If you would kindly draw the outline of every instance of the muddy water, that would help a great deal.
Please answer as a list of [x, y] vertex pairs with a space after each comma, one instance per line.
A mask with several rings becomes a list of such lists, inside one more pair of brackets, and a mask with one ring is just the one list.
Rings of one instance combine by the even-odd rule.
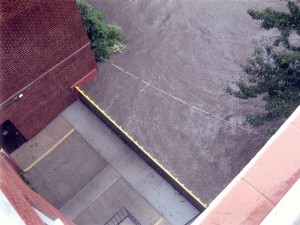
[[212, 0], [189, 0], [184, 1], [166, 0], [89, 0], [93, 6], [106, 14], [110, 23], [117, 23], [122, 27], [128, 38], [128, 47], [124, 52], [113, 57], [111, 61], [120, 67], [161, 90], [184, 101], [187, 105], [131, 77], [127, 74], [106, 63], [99, 64], [100, 73], [93, 81], [87, 84], [84, 88], [96, 101], [107, 112], [167, 168], [176, 176], [205, 203], [210, 203], [255, 154], [268, 139], [230, 125], [189, 106], [191, 105], [246, 128], [250, 128], [245, 122], [245, 114], [260, 112], [262, 103], [257, 100], [243, 101], [224, 94], [224, 87], [228, 83], [238, 80], [240, 76], [244, 76], [239, 64], [251, 55], [254, 47], [252, 42], [271, 39], [274, 35], [274, 31], [267, 31], [259, 29], [259, 22], [251, 20], [246, 12], [248, 8], [259, 8], [272, 7], [278, 9], [284, 8], [285, 3], [280, 1]]

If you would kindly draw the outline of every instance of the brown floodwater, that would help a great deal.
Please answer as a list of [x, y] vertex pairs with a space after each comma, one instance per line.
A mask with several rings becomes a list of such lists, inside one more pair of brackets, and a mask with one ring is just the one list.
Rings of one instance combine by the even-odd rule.
[[[127, 49], [123, 52], [112, 57], [110, 61], [129, 73], [120, 70], [108, 63], [98, 63], [100, 74], [85, 86], [84, 90], [115, 120], [196, 195], [208, 205], [240, 171], [260, 149], [269, 137], [264, 134], [263, 129], [253, 129], [245, 121], [245, 115], [261, 112], [263, 103], [257, 99], [244, 101], [225, 94], [224, 88], [245, 75], [242, 71], [240, 65], [253, 52], [254, 42], [271, 41], [278, 32], [260, 29], [258, 21], [253, 21], [247, 13], [247, 9], [272, 7], [276, 9], [284, 9], [285, 2], [274, 0], [261, 1], [257, 0], [187, 0], [183, 1], [167, 0], [88, 0], [95, 8], [105, 13], [109, 23], [115, 23], [121, 26], [128, 38]], [[240, 128], [252, 129], [255, 133]], [[225, 123], [222, 119], [228, 121], [233, 124]], [[139, 80], [127, 74], [135, 75]]]

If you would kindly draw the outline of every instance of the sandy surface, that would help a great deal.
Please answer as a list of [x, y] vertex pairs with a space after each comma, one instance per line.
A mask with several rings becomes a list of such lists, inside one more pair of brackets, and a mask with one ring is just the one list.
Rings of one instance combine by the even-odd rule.
[[[249, 57], [254, 49], [253, 41], [270, 40], [276, 32], [259, 29], [259, 22], [251, 20], [246, 11], [252, 7], [262, 9], [268, 7], [283, 9], [286, 3], [278, 1], [263, 1], [229, 0], [225, 1], [201, 0], [182, 1], [160, 0], [147, 1], [143, 0], [89, 0], [93, 6], [106, 14], [110, 23], [117, 23], [122, 27], [128, 38], [128, 47], [124, 52], [113, 57], [111, 61], [125, 70], [156, 87], [189, 104], [183, 103], [166, 95], [106, 63], [99, 63], [100, 75], [84, 86], [84, 90], [127, 131], [203, 201], [209, 204], [256, 153], [268, 139], [225, 123], [190, 106], [191, 105], [246, 128], [251, 128], [245, 121], [245, 115], [261, 111], [261, 102], [257, 100], [245, 101], [224, 94], [224, 86], [244, 76], [239, 64]], [[261, 134], [262, 130], [254, 130]]]

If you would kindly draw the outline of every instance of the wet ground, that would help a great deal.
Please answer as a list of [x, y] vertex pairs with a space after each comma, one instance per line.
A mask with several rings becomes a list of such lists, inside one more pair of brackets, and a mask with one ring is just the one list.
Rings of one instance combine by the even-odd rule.
[[[116, 23], [121, 26], [128, 38], [127, 50], [109, 60], [127, 72], [126, 73], [108, 63], [98, 63], [100, 73], [83, 88], [106, 112], [177, 177], [203, 201], [209, 204], [244, 166], [259, 150], [269, 137], [256, 134], [263, 134], [263, 130], [257, 130], [253, 133], [237, 127], [238, 125], [252, 130], [245, 121], [245, 115], [261, 111], [262, 103], [258, 100], [243, 101], [225, 94], [224, 87], [244, 75], [239, 64], [251, 55], [254, 48], [253, 41], [271, 40], [276, 32], [259, 29], [259, 21], [253, 21], [247, 13], [247, 9], [272, 7], [276, 9], [284, 9], [285, 2], [277, 1], [260, 1], [230, 0], [226, 1], [196, 0], [185, 1], [157, 0], [153, 1], [135, 0], [88, 0], [95, 8], [105, 13], [110, 23]], [[236, 125], [225, 123], [220, 118], [229, 121]], [[129, 72], [140, 79], [136, 79], [128, 74]], [[210, 113], [209, 115], [200, 110]]]

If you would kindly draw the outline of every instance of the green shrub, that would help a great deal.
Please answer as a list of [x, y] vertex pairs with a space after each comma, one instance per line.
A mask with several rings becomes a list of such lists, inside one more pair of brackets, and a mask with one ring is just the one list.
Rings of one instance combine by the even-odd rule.
[[102, 13], [97, 11], [93, 9], [91, 5], [84, 0], [77, 0], [77, 4], [89, 39], [97, 61], [101, 61], [101, 58], [107, 59], [113, 54], [118, 52], [122, 52], [125, 48], [126, 38], [119, 27], [115, 25], [107, 25], [106, 22], [105, 17]]
[[282, 118], [287, 118], [300, 104], [300, 47], [292, 45], [289, 41], [289, 36], [293, 31], [300, 36], [300, 8], [298, 4], [294, 2], [288, 2], [287, 6], [289, 10], [289, 13], [275, 11], [269, 8], [262, 11], [250, 10], [248, 12], [253, 19], [261, 20], [261, 27], [265, 29], [277, 28], [280, 32], [280, 36], [270, 45], [260, 47], [255, 49], [254, 53], [242, 67], [247, 74], [246, 79], [242, 79], [236, 83], [237, 91], [228, 86], [226, 90], [229, 94], [242, 99], [255, 98], [261, 95], [265, 103], [265, 107], [266, 113], [257, 115], [248, 115], [247, 119], [250, 124], [254, 126], [258, 126]]

